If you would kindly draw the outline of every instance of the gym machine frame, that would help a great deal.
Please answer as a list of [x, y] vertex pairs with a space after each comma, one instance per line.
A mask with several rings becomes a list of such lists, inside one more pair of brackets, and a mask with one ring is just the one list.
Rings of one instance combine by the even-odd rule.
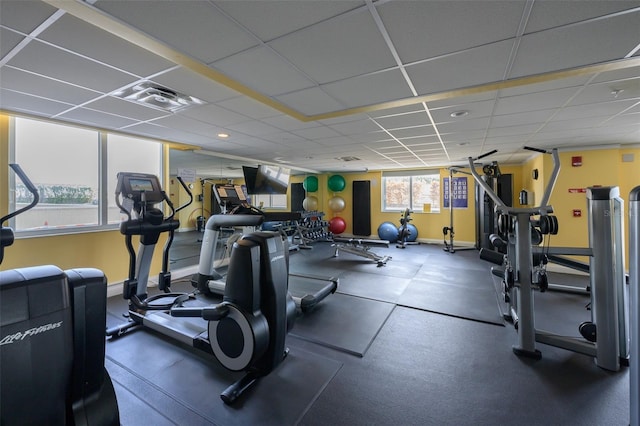
[[[623, 206], [619, 202], [617, 188], [597, 188], [601, 190], [612, 190], [608, 200], [598, 191], [593, 196], [594, 201], [589, 204], [590, 215], [594, 217], [593, 210], [597, 210], [601, 213], [598, 218], [591, 220], [589, 231], [592, 249], [588, 250], [583, 249], [584, 253], [603, 260], [591, 263], [592, 318], [598, 328], [597, 342], [561, 336], [535, 329], [533, 292], [538, 283], [533, 280], [535, 273], [532, 262], [533, 253], [531, 233], [531, 215], [547, 216], [554, 211], [548, 203], [560, 170], [560, 162], [557, 148], [550, 152], [536, 148], [524, 147], [529, 150], [552, 155], [554, 167], [544, 192], [540, 206], [529, 208], [515, 208], [506, 206], [497, 195], [478, 174], [473, 166], [474, 158], [468, 157], [472, 174], [478, 183], [496, 203], [496, 211], [514, 217], [515, 239], [515, 266], [513, 275], [515, 298], [518, 337], [517, 344], [512, 347], [516, 355], [539, 359], [542, 353], [536, 349], [536, 342], [543, 343], [594, 357], [597, 365], [602, 368], [614, 371], [619, 370], [621, 361], [628, 359], [628, 340], [625, 296], [624, 268], [622, 254], [621, 222]], [[607, 278], [607, 269], [611, 265], [618, 266], [617, 271]], [[496, 152], [495, 150], [479, 157], [483, 158]], [[595, 237], [595, 232], [602, 232], [599, 238]], [[609, 224], [605, 223], [605, 219], [609, 219]], [[607, 247], [606, 241], [611, 242]]]
[[629, 255], [630, 263], [629, 267], [630, 279], [630, 306], [631, 322], [630, 331], [631, 335], [630, 360], [630, 426], [640, 426], [640, 186], [636, 186], [629, 194]]
[[[443, 226], [444, 246], [443, 250], [453, 254], [457, 250], [469, 250], [477, 248], [475, 247], [455, 247], [454, 242], [455, 235], [454, 228], [454, 219], [453, 196], [453, 175], [456, 173], [460, 173], [468, 175], [472, 175], [472, 173], [461, 170], [457, 167], [448, 167], [449, 175], [448, 189], [449, 193], [449, 213], [450, 227]], [[449, 235], [449, 242], [447, 242], [447, 235]], [[477, 222], [475, 226], [478, 226]]]

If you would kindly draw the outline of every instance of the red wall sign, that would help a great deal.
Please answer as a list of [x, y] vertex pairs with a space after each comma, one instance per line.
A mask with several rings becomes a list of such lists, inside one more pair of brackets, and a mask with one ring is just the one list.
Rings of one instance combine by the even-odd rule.
[[582, 165], [582, 157], [580, 156], [572, 156], [571, 161], [573, 167], [578, 167]]
[[582, 212], [581, 209], [573, 209], [573, 217], [580, 217], [582, 216]]
[[568, 191], [570, 193], [586, 193], [586, 188], [569, 188]]

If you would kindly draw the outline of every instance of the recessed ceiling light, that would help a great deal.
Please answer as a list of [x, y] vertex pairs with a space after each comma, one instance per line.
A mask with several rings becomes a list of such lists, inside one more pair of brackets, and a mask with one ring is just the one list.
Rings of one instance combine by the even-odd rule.
[[459, 111], [455, 111], [450, 114], [451, 117], [456, 118], [463, 117], [469, 114], [469, 111], [465, 110], [461, 110]]
[[229, 134], [225, 133], [219, 133], [216, 135], [220, 138], [229, 138]]

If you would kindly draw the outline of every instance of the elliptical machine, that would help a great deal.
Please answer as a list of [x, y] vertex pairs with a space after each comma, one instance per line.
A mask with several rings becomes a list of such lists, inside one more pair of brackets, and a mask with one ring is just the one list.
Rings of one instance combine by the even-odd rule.
[[[124, 283], [123, 297], [129, 300], [129, 322], [106, 331], [108, 336], [117, 337], [132, 329], [146, 327], [215, 356], [222, 366], [232, 371], [247, 371], [246, 375], [222, 392], [221, 399], [227, 404], [231, 404], [259, 378], [268, 374], [282, 362], [288, 353], [285, 342], [287, 332], [292, 328], [296, 315], [296, 307], [288, 291], [288, 251], [285, 243], [277, 232], [255, 232], [244, 236], [234, 243], [228, 269], [227, 281], [222, 302], [214, 304], [197, 290], [192, 293], [170, 293], [171, 276], [168, 270], [168, 254], [175, 230], [180, 224], [174, 217], [175, 213], [189, 205], [192, 200], [175, 210], [155, 175], [135, 173], [119, 173], [116, 191], [116, 203], [128, 217], [120, 226], [121, 233], [126, 236], [126, 244], [130, 254], [129, 277]], [[169, 236], [163, 251], [163, 263], [159, 278], [159, 289], [165, 293], [149, 297], [147, 291], [149, 272], [154, 249], [160, 234], [168, 231]], [[140, 235], [140, 246], [137, 257], [130, 242], [133, 235]], [[167, 217], [154, 205], [165, 202], [171, 211]], [[179, 184], [190, 194], [188, 187], [178, 178]]]
[[[107, 281], [102, 271], [91, 268], [81, 268], [64, 271], [52, 264], [0, 271], [0, 401], [0, 425], [29, 424], [120, 425], [119, 412], [114, 387], [104, 364], [105, 356], [106, 296]], [[9, 164], [33, 196], [33, 201], [28, 205], [1, 218], [0, 224], [36, 206], [39, 200], [38, 190], [18, 165]], [[0, 231], [0, 264], [3, 260], [4, 248], [13, 245], [14, 235], [12, 228], [1, 226]]]
[[[214, 214], [207, 220], [203, 236], [197, 273], [192, 276], [192, 285], [205, 295], [211, 294], [223, 295], [227, 287], [225, 267], [228, 272], [227, 258], [216, 260], [221, 233], [225, 229], [243, 227], [243, 232], [247, 233], [247, 229], [254, 229], [262, 224], [265, 220], [270, 221], [296, 220], [300, 218], [300, 213], [284, 212], [264, 212], [249, 204], [243, 188], [238, 185], [227, 184], [213, 186], [212, 190], [219, 205], [225, 207], [226, 214]], [[339, 281], [337, 277], [324, 277], [306, 274], [289, 273], [288, 291], [300, 312], [304, 313], [312, 311], [318, 304], [328, 296], [336, 292]], [[227, 241], [226, 246], [232, 245], [229, 240], [235, 240], [238, 234], [234, 234]], [[278, 233], [289, 244], [288, 236]], [[286, 257], [288, 264], [288, 249]]]

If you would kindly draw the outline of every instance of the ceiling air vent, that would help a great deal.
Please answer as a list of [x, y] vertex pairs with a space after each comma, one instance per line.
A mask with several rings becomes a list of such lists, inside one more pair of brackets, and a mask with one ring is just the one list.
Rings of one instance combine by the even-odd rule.
[[205, 102], [195, 97], [179, 93], [169, 88], [161, 86], [149, 81], [145, 81], [115, 93], [114, 96], [122, 99], [139, 103], [154, 108], [171, 112], [175, 112], [194, 105], [204, 105]]
[[346, 156], [342, 157], [337, 157], [334, 159], [341, 161], [347, 162], [354, 161], [360, 161], [361, 159], [357, 157], [353, 156]]

